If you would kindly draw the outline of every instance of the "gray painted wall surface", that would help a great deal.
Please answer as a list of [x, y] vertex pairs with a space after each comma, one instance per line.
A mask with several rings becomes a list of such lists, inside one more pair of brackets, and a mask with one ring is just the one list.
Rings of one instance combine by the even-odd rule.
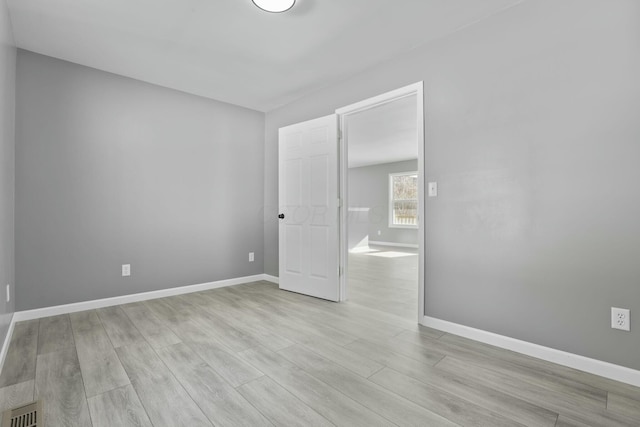
[[[277, 128], [332, 113], [334, 109], [421, 80], [425, 82], [426, 179], [439, 182], [439, 198], [426, 198], [426, 315], [640, 370], [640, 157], [640, 1], [563, 0], [527, 2], [378, 67], [266, 115], [265, 194], [268, 221], [265, 228], [265, 272], [277, 275]], [[631, 309], [631, 332], [610, 330], [610, 309], [613, 305]]]
[[[14, 163], [15, 154], [14, 122], [15, 108], [15, 86], [16, 54], [7, 7], [5, 0], [0, 0], [0, 343], [4, 342], [14, 310], [15, 293], [14, 268]], [[6, 303], [5, 289], [7, 284], [11, 285], [11, 301]]]
[[[17, 309], [24, 310], [263, 273], [263, 192], [264, 114], [243, 108], [159, 87], [21, 50], [18, 54], [16, 145], [16, 253]], [[121, 277], [121, 264], [131, 263], [132, 277]], [[256, 251], [256, 262], [248, 263], [249, 251]]]
[[369, 212], [349, 211], [349, 248], [353, 247], [367, 235], [369, 241], [379, 241], [395, 243], [418, 245], [418, 229], [394, 228], [389, 227], [389, 173], [417, 171], [417, 160], [380, 164], [349, 169], [348, 185], [349, 199], [349, 208], [369, 208]]

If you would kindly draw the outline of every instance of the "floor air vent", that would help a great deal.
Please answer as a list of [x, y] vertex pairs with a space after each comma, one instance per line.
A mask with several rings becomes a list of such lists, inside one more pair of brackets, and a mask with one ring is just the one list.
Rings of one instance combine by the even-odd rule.
[[44, 427], [42, 419], [43, 412], [42, 409], [42, 402], [41, 400], [16, 408], [5, 411], [3, 415], [1, 427]]

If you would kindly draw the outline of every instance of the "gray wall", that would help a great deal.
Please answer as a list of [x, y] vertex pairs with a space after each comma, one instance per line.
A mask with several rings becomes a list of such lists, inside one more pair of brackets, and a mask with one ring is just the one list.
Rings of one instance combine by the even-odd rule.
[[[530, 1], [411, 52], [402, 57], [266, 114], [265, 195], [268, 221], [265, 228], [265, 271], [277, 275], [277, 128], [332, 113], [334, 109], [423, 79], [425, 85], [426, 179], [439, 182], [439, 197], [426, 199], [426, 315], [625, 366], [640, 370], [640, 166], [640, 78], [640, 2], [633, 0]], [[610, 306], [631, 308], [631, 333], [610, 329]]]
[[[0, 346], [5, 339], [14, 309], [15, 294], [14, 267], [14, 163], [15, 143], [14, 132], [16, 55], [7, 8], [4, 0], [0, 0]], [[7, 284], [11, 285], [11, 301], [6, 303], [5, 289]]]
[[[263, 196], [264, 114], [258, 112], [148, 84], [25, 51], [18, 51], [16, 146], [16, 251], [17, 309], [21, 310], [102, 298], [263, 273]], [[132, 277], [121, 277], [121, 266], [124, 262], [132, 264]], [[249, 251], [256, 252], [256, 262], [248, 263]]]
[[[353, 233], [357, 230], [365, 231], [369, 241], [379, 241], [403, 244], [418, 245], [418, 229], [394, 228], [389, 227], [389, 173], [417, 171], [417, 160], [408, 161], [389, 163], [353, 168], [349, 168], [348, 185], [348, 191], [349, 207], [364, 208], [370, 208], [367, 216], [365, 212], [349, 212], [349, 247], [351, 248], [364, 237]], [[360, 227], [364, 221], [366, 227]], [[352, 239], [358, 240], [352, 243]]]

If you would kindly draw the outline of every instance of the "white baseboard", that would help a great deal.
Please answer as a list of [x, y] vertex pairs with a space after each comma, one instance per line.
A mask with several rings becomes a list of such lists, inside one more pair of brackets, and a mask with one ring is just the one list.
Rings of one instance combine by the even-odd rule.
[[268, 280], [263, 273], [258, 275], [248, 276], [205, 283], [171, 288], [134, 294], [88, 301], [29, 310], [16, 312], [13, 318], [14, 321], [22, 321], [94, 309], [129, 303], [189, 293], [230, 286], [262, 280]]
[[15, 312], [12, 317], [0, 354], [0, 372], [4, 364], [5, 359], [11, 339], [15, 324], [17, 322], [70, 313], [147, 300], [213, 289], [264, 280], [277, 282], [278, 278], [276, 277], [263, 274], [248, 276], [205, 283], [172, 288], [121, 296], [62, 305]]
[[[598, 360], [539, 345], [435, 318], [424, 316], [421, 323], [425, 326], [429, 327], [534, 357], [561, 365], [580, 370], [621, 382], [640, 387], [640, 371]], [[16, 312], [12, 317], [0, 354], [0, 370], [3, 366], [16, 322], [87, 310], [189, 293], [263, 280], [278, 284], [280, 278], [265, 274], [256, 275], [147, 292], [56, 306]]]
[[263, 280], [271, 282], [277, 284], [279, 284], [279, 277], [265, 274], [262, 276], [264, 276]]
[[15, 314], [12, 316], [2, 348], [0, 352], [0, 373], [4, 365], [4, 363], [8, 350], [11, 340], [15, 324]]
[[606, 362], [524, 341], [482, 330], [431, 317], [425, 316], [420, 324], [425, 326], [502, 348], [568, 367], [639, 387], [640, 387], [640, 371]]
[[413, 248], [417, 249], [419, 246], [416, 244], [395, 243], [393, 242], [373, 241], [369, 241], [368, 244], [370, 245], [381, 246], [396, 247]]

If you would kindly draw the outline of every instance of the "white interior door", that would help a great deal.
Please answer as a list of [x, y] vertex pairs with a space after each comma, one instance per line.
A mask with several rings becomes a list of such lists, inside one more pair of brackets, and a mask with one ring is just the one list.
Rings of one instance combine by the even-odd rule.
[[279, 129], [279, 203], [280, 207], [279, 232], [279, 288], [333, 301], [339, 301], [339, 289], [338, 270], [339, 266], [338, 139], [337, 115], [332, 115]]

